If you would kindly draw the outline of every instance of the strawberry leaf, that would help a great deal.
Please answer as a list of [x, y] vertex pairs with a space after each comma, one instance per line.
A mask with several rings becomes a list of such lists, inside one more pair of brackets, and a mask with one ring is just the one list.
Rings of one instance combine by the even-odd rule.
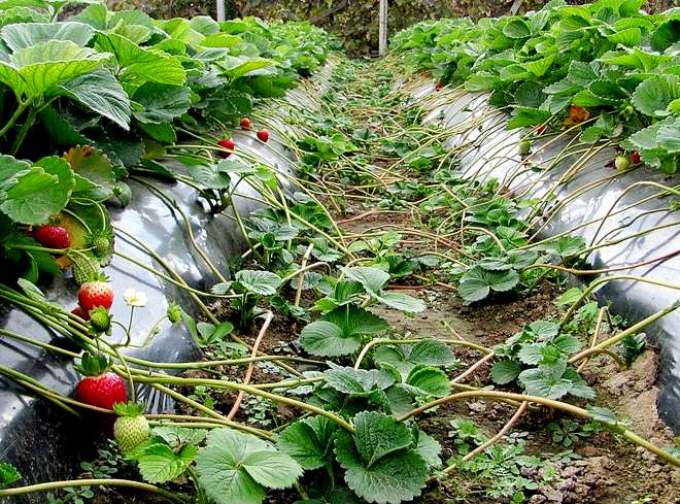
[[253, 436], [225, 428], [214, 430], [208, 434], [206, 447], [201, 450], [196, 460], [196, 471], [201, 485], [208, 496], [217, 504], [232, 504], [236, 502], [244, 504], [261, 504], [265, 495], [265, 487], [279, 489], [287, 488], [293, 485], [302, 474], [302, 468], [293, 458], [276, 450], [272, 445]]

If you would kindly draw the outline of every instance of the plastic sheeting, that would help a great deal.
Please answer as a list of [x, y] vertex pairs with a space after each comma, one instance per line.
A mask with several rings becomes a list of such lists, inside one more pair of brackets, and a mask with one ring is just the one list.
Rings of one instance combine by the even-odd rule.
[[[482, 181], [496, 178], [500, 183], [525, 199], [539, 199], [552, 193], [554, 197], [539, 213], [543, 220], [538, 233], [539, 240], [564, 233], [582, 235], [589, 246], [593, 244], [607, 245], [593, 250], [588, 259], [594, 269], [621, 268], [609, 275], [633, 275], [680, 285], [680, 256], [675, 255], [679, 250], [680, 214], [669, 210], [670, 199], [659, 197], [660, 189], [636, 183], [653, 181], [670, 186], [678, 184], [678, 177], [668, 178], [659, 172], [644, 167], [622, 174], [607, 166], [617, 155], [613, 147], [598, 146], [587, 152], [588, 146], [577, 146], [573, 136], [564, 135], [558, 139], [545, 138], [534, 143], [532, 155], [523, 161], [517, 149], [523, 130], [507, 131], [508, 115], [490, 106], [485, 94], [436, 92], [431, 81], [423, 79], [412, 85], [411, 103], [421, 104], [428, 112], [423, 122], [449, 128], [453, 133], [446, 146], [459, 148], [462, 169], [467, 177]], [[659, 349], [661, 360], [658, 381], [660, 392], [657, 406], [660, 416], [676, 433], [680, 431], [680, 311], [675, 311], [645, 330], [651, 340]], [[629, 280], [612, 280], [596, 293], [602, 304], [608, 304], [630, 324], [640, 320], [676, 302], [680, 297], [678, 290]], [[671, 257], [648, 265], [632, 268], [627, 267], [667, 256]], [[635, 235], [656, 226], [665, 226], [648, 234]], [[601, 219], [609, 214], [600, 229]]]
[[[207, 255], [222, 274], [228, 275], [228, 258], [243, 251], [244, 243], [237, 225], [226, 215], [209, 215], [204, 212], [194, 190], [185, 185], [147, 179], [142, 182], [129, 180], [133, 198], [126, 208], [110, 208], [116, 234], [115, 251], [168, 275], [148, 252], [152, 252], [161, 258], [191, 287], [206, 290], [219, 281], [191, 243], [178, 207], [189, 220], [197, 244]], [[84, 457], [96, 455], [87, 447], [100, 425], [86, 425], [43, 400], [32, 397], [6, 380], [0, 380], [0, 459], [16, 466], [22, 474], [24, 484], [62, 479], [73, 473], [76, 463]], [[148, 302], [145, 308], [136, 308], [131, 345], [125, 353], [156, 362], [176, 362], [194, 360], [201, 355], [183, 324], [170, 325], [166, 319], [155, 336], [151, 331], [157, 321], [163, 317], [170, 302], [177, 301], [192, 315], [198, 315], [191, 297], [180, 288], [128, 260], [116, 256], [106, 270], [117, 296], [111, 311], [115, 320], [127, 321], [130, 312], [121, 295], [130, 286], [147, 294]], [[29, 375], [62, 394], [70, 394], [79, 378], [70, 361], [49, 354], [36, 348], [2, 338], [0, 342], [0, 363]], [[273, 132], [267, 144], [257, 141], [253, 132], [236, 131], [237, 153], [243, 152], [284, 173], [293, 174], [294, 155], [284, 147], [284, 142]], [[8, 305], [0, 305], [0, 327], [51, 344], [68, 346], [68, 342], [18, 309]], [[292, 107], [319, 108], [316, 98], [324, 93], [330, 75], [330, 66], [326, 66], [300, 89], [292, 90], [285, 99]], [[70, 310], [77, 304], [77, 285], [67, 279], [58, 279], [45, 288], [48, 299]], [[167, 410], [173, 405], [167, 396], [142, 387], [141, 396], [154, 411]], [[258, 206], [257, 202], [242, 196], [256, 196], [246, 184], [241, 184], [235, 199], [240, 215], [246, 215]], [[11, 499], [12, 503], [46, 503], [46, 495], [37, 495]], [[271, 118], [285, 127], [285, 107], [280, 107]], [[153, 193], [144, 184], [152, 185], [164, 193], [176, 207]], [[287, 127], [286, 132], [294, 134], [296, 129]]]

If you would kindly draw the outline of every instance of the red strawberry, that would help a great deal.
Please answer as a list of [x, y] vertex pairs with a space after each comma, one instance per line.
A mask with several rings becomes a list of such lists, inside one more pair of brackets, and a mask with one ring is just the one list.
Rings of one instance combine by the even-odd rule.
[[639, 165], [641, 162], [641, 156], [639, 151], [633, 151], [630, 156], [630, 158], [633, 164], [635, 165]]
[[126, 403], [128, 400], [128, 394], [125, 381], [119, 376], [112, 372], [106, 372], [96, 376], [88, 376], [83, 378], [76, 387], [75, 396], [78, 401], [89, 405], [107, 409], [113, 409], [114, 404], [121, 403]]
[[107, 310], [112, 306], [114, 295], [112, 286], [107, 282], [103, 280], [95, 280], [81, 284], [78, 296], [80, 307], [88, 313], [93, 309], [97, 307], [102, 307]]
[[266, 130], [261, 130], [257, 132], [257, 138], [263, 142], [267, 142], [269, 138], [269, 132]]
[[242, 129], [246, 130], [250, 130], [252, 126], [252, 123], [250, 119], [248, 118], [242, 118], [240, 121], [240, 125]]
[[76, 306], [71, 312], [72, 314], [77, 316], [84, 320], [89, 320], [89, 313], [86, 311], [80, 306]]
[[56, 249], [65, 249], [70, 247], [71, 243], [71, 238], [69, 233], [63, 226], [48, 225], [39, 226], [32, 234], [35, 239], [44, 247]]
[[572, 122], [576, 124], [586, 121], [590, 118], [590, 112], [586, 109], [582, 107], [578, 106], [571, 106], [569, 109], [569, 117]]
[[101, 354], [87, 352], [82, 355], [80, 364], [74, 367], [84, 376], [77, 385], [75, 392], [76, 399], [82, 403], [107, 409], [113, 409], [114, 404], [128, 402], [128, 395], [126, 383], [119, 375], [109, 371], [111, 362], [107, 357]]
[[[218, 145], [229, 151], [235, 151], [236, 145], [232, 138], [227, 139], [223, 139], [218, 142]], [[226, 158], [230, 156], [233, 152], [220, 151], [219, 154], [221, 157]]]
[[435, 86], [435, 90], [438, 92], [442, 90], [444, 86], [441, 82], [437, 82]]
[[539, 125], [536, 129], [536, 134], [540, 136], [544, 134], [545, 133], [547, 129], [547, 125], [543, 124], [544, 125]]

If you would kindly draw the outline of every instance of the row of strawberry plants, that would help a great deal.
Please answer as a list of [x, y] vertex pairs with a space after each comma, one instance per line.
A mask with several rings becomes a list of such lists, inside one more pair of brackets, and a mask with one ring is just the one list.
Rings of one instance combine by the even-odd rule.
[[512, 112], [509, 128], [533, 128], [539, 135], [581, 124], [581, 142], [592, 144], [602, 140], [615, 140], [628, 154], [617, 159], [617, 168], [624, 169], [642, 163], [668, 173], [677, 172], [677, 151], [673, 140], [679, 135], [680, 87], [677, 71], [680, 60], [676, 54], [678, 13], [674, 10], [650, 15], [641, 10], [646, 0], [602, 0], [589, 4], [574, 6], [560, 0], [552, 0], [537, 12], [475, 22], [465, 19], [446, 19], [418, 24], [395, 36], [392, 46], [412, 70], [430, 70], [439, 81], [438, 89], [447, 84], [462, 86], [468, 91], [491, 93], [490, 104]]
[[[553, 249], [514, 253], [527, 226], [517, 218], [513, 202], [500, 202], [493, 183], [483, 187], [463, 184], [452, 166], [445, 165], [449, 155], [431, 141], [443, 134], [426, 130], [420, 146], [401, 145], [422, 131], [417, 115], [397, 110], [402, 97], [388, 98], [383, 85], [356, 106], [382, 115], [394, 134], [391, 141], [379, 138], [336, 113], [345, 98], [338, 89], [326, 96], [331, 106], [328, 117], [301, 116], [301, 127], [309, 133], [296, 149], [304, 160], [305, 181], [295, 185], [296, 192], [285, 193], [281, 179], [286, 176], [254, 158], [229, 156], [232, 146], [221, 148], [208, 141], [199, 146], [180, 146], [177, 157], [198, 169], [171, 175], [195, 188], [216, 212], [231, 205], [233, 194], [245, 182], [258, 191], [255, 198], [269, 206], [247, 216], [234, 215], [250, 245], [231, 280], [224, 279], [207, 292], [189, 290], [202, 301], [220, 299], [229, 316], [218, 319], [211, 310], [204, 310], [210, 322], [195, 322], [175, 304], [167, 312], [168, 323], [184, 323], [200, 344], [233, 345], [226, 337], [247, 336], [259, 321], [259, 334], [244, 356], [224, 356], [196, 363], [158, 363], [121, 355], [109, 333], [122, 327], [106, 313], [109, 298], [81, 299], [90, 321], [49, 303], [29, 281], [20, 281], [18, 290], [0, 287], [0, 297], [15, 302], [35, 318], [78, 342], [83, 354], [47, 345], [4, 330], [2, 335], [80, 360], [80, 369], [98, 376], [84, 379], [75, 400], [60, 395], [15, 370], [0, 368], [0, 373], [66, 409], [78, 408], [108, 416], [117, 402], [115, 436], [126, 458], [137, 466], [145, 482], [112, 479], [72, 481], [0, 490], [0, 497], [77, 486], [125, 486], [158, 493], [173, 501], [261, 503], [269, 491], [295, 486], [304, 502], [400, 502], [417, 497], [443, 466], [440, 446], [415, 420], [448, 402], [478, 399], [541, 405], [604, 424], [673, 464], [680, 464], [675, 455], [638, 438], [607, 410], [581, 407], [557, 400], [567, 395], [592, 399], [593, 393], [572, 365], [598, 355], [645, 326], [639, 325], [602, 342], [600, 347], [582, 352], [567, 313], [562, 324], [534, 323], [497, 350], [457, 339], [401, 338], [373, 308], [386, 307], [413, 315], [425, 309], [424, 302], [389, 287], [395, 279], [415, 280], [418, 273], [461, 275], [458, 267], [478, 258], [460, 292], [473, 301], [516, 286], [527, 265], [547, 256], [569, 257], [569, 240]], [[401, 233], [351, 234], [341, 230], [318, 196], [341, 208], [349, 184], [369, 206], [381, 197], [408, 193], [404, 176], [382, 194], [376, 168], [363, 159], [377, 146], [391, 152], [401, 170], [400, 149], [422, 153], [409, 160], [408, 170], [431, 170], [432, 183], [423, 208], [402, 199], [418, 216], [447, 213], [460, 233], [462, 248], [453, 243], [445, 220], [428, 222], [443, 232], [405, 227]], [[308, 417], [289, 421], [283, 428], [269, 431], [235, 419], [244, 393], [305, 412]], [[310, 356], [333, 359], [326, 363], [289, 355], [264, 355], [258, 349], [276, 312], [278, 320], [306, 322], [300, 334], [300, 345]], [[170, 395], [203, 416], [142, 415], [142, 407], [119, 404], [134, 398], [134, 384], [145, 384]], [[479, 365], [463, 370], [452, 350], [463, 346], [482, 353], [482, 362], [498, 361], [492, 378], [509, 392], [462, 385], [451, 374], [470, 375]], [[397, 248], [400, 241], [411, 234], [451, 245], [453, 249], [412, 254]], [[226, 415], [206, 399], [197, 400], [199, 389], [239, 393]], [[283, 379], [269, 383], [251, 383], [253, 364], [262, 361], [274, 366]], [[190, 497], [160, 488], [183, 480], [196, 488]], [[209, 370], [217, 377], [173, 376], [166, 369]], [[145, 304], [143, 295], [131, 291], [124, 297], [132, 312]], [[249, 367], [242, 382], [223, 370], [238, 365]], [[303, 373], [287, 365], [297, 359], [316, 368]], [[3, 465], [4, 484], [16, 483], [17, 473]], [[443, 471], [443, 477], [465, 462], [456, 456]], [[346, 63], [337, 72], [352, 79], [352, 66]], [[278, 119], [293, 121], [294, 111], [286, 109]], [[230, 158], [206, 165], [214, 153]], [[581, 322], [594, 309], [592, 304], [576, 318]], [[162, 168], [148, 163], [146, 169], [157, 173]], [[101, 386], [112, 392], [104, 397], [97, 389]], [[571, 295], [575, 308], [583, 298]], [[398, 126], [407, 121], [414, 131]], [[62, 249], [41, 250], [57, 255]], [[466, 226], [471, 216], [477, 226]], [[177, 277], [165, 276], [180, 285]]]
[[[260, 99], [276, 98], [323, 65], [334, 42], [322, 31], [302, 23], [267, 25], [255, 18], [218, 23], [207, 17], [158, 21], [137, 10], [109, 11], [101, 1], [83, 0], [56, 1], [38, 0], [31, 2], [3, 2], [0, 6], [2, 109], [0, 116], [0, 151], [10, 154], [0, 157], [0, 223], [3, 259], [16, 264], [20, 275], [35, 282], [41, 271], [51, 275], [74, 263], [78, 264], [77, 279], [82, 279], [111, 258], [113, 237], [104, 202], [126, 205], [131, 195], [125, 178], [139, 173], [171, 178], [182, 177], [157, 162], [180, 155], [194, 179], [210, 169], [237, 147], [229, 138], [229, 133]], [[201, 153], [178, 151], [177, 143], [197, 138], [216, 147]], [[84, 4], [79, 13], [57, 22], [64, 6]], [[69, 249], [67, 256], [55, 260], [52, 251]], [[256, 137], [266, 143], [268, 131], [260, 130]], [[68, 150], [64, 157], [54, 154]]]

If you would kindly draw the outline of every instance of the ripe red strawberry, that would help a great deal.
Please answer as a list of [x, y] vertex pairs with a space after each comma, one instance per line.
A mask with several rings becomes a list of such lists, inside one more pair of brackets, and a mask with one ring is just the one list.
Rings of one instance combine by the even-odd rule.
[[641, 157], [641, 155], [639, 151], [633, 151], [630, 156], [630, 158], [632, 162], [634, 165], [638, 165], [642, 162]]
[[267, 142], [269, 139], [269, 132], [266, 130], [259, 130], [257, 133], [257, 138], [263, 142]]
[[543, 124], [541, 125], [539, 125], [535, 130], [536, 134], [540, 136], [544, 134], [545, 133], [547, 129], [547, 125]]
[[81, 306], [76, 306], [71, 312], [72, 314], [77, 316], [84, 320], [89, 320], [89, 313], [84, 310]]
[[111, 308], [113, 302], [114, 294], [112, 286], [105, 280], [98, 279], [93, 281], [87, 282], [81, 285], [78, 296], [80, 307], [88, 313], [93, 309], [97, 307], [102, 307], [107, 310]]
[[435, 90], [438, 92], [442, 90], [444, 86], [441, 82], [437, 82], [435, 86]]
[[71, 238], [69, 233], [63, 226], [49, 225], [49, 224], [38, 227], [32, 234], [35, 239], [44, 247], [56, 249], [65, 249], [70, 247], [71, 243]]
[[242, 129], [246, 130], [250, 130], [252, 126], [252, 123], [250, 119], [248, 118], [242, 118], [240, 121], [240, 125]]
[[578, 106], [571, 106], [569, 109], [569, 116], [570, 120], [574, 123], [580, 123], [585, 121], [590, 118], [590, 112], [586, 109], [582, 107]]
[[[236, 145], [232, 138], [223, 139], [218, 142], [218, 145], [229, 151], [233, 151], [236, 149]], [[224, 158], [229, 157], [233, 152], [219, 151], [219, 155]]]
[[109, 371], [110, 361], [103, 355], [86, 352], [82, 357], [80, 365], [76, 366], [77, 371], [84, 375], [76, 387], [75, 396], [78, 401], [89, 405], [112, 410], [115, 404], [128, 402], [128, 395], [126, 383], [121, 377]]
[[96, 376], [86, 376], [79, 382], [76, 388], [75, 396], [78, 401], [89, 405], [107, 409], [113, 409], [114, 404], [123, 403], [128, 402], [128, 394], [125, 381], [119, 376], [112, 372], [106, 372]]

